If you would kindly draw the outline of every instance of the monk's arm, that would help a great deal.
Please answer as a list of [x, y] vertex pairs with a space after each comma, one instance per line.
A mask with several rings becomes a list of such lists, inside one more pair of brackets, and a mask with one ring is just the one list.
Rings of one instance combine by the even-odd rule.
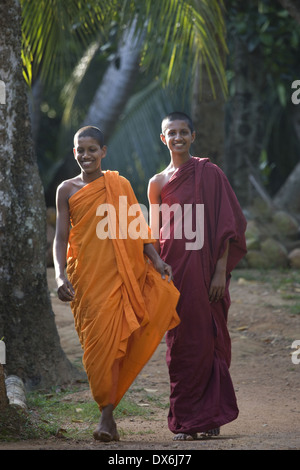
[[160, 209], [159, 211], [161, 201], [160, 196], [160, 189], [158, 184], [153, 177], [149, 182], [148, 189], [148, 197], [150, 208], [150, 226], [152, 235], [156, 240], [154, 246], [157, 252], [160, 253], [159, 238], [159, 232], [161, 223], [160, 216]]
[[68, 203], [67, 199], [66, 188], [62, 185], [57, 189], [56, 204], [57, 212], [55, 236], [53, 246], [53, 257], [55, 272], [55, 276], [57, 284], [58, 290], [57, 290], [59, 299], [63, 301], [72, 301], [74, 297], [74, 290], [71, 284], [65, 275], [66, 256], [68, 243], [69, 229], [69, 222], [70, 224]]
[[215, 302], [223, 298], [225, 292], [226, 282], [226, 272], [227, 262], [229, 247], [229, 241], [227, 241], [227, 245], [221, 258], [217, 261], [215, 271], [211, 281], [209, 293], [209, 298], [210, 302]]

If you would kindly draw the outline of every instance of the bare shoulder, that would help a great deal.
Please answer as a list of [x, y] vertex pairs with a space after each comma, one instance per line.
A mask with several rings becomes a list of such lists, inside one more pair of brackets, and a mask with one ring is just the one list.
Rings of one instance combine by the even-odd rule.
[[159, 173], [154, 175], [149, 181], [149, 187], [151, 186], [160, 190], [161, 190], [163, 186], [167, 183], [173, 174], [174, 172], [174, 168], [169, 166]]
[[153, 186], [154, 187], [162, 185], [164, 178], [163, 172], [156, 174], [149, 180], [149, 185]]
[[76, 177], [66, 180], [60, 183], [60, 184], [57, 188], [57, 198], [69, 200], [68, 199], [83, 186], [83, 183], [80, 177], [81, 176], [76, 176]]
[[161, 201], [161, 193], [162, 189], [169, 180], [172, 175], [174, 171], [174, 170], [170, 171], [169, 167], [168, 167], [163, 170], [163, 171], [159, 173], [154, 175], [149, 181], [148, 188], [148, 198], [151, 204], [152, 203], [160, 203]]
[[161, 194], [161, 190], [164, 185], [163, 180], [164, 182], [164, 178], [162, 174], [163, 173], [160, 173], [155, 175], [149, 180], [148, 187], [148, 197], [150, 202], [153, 203], [160, 202]]

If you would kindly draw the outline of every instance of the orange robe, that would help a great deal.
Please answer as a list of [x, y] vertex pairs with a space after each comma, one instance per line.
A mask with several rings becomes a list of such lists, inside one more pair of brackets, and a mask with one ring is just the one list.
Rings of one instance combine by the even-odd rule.
[[[180, 295], [173, 283], [163, 279], [143, 254], [144, 244], [155, 242], [151, 237], [149, 228], [144, 220], [147, 232], [146, 238], [134, 239], [124, 234], [124, 228], [135, 227], [137, 219], [137, 214], [130, 216], [127, 211], [132, 204], [137, 204], [136, 198], [129, 182], [116, 172], [106, 171], [104, 175], [76, 192], [69, 200], [71, 227], [67, 260], [67, 274], [75, 290], [75, 299], [71, 304], [76, 329], [84, 352], [83, 361], [93, 396], [100, 409], [112, 402], [116, 406], [143, 367], [155, 351], [166, 331], [176, 326], [180, 322], [175, 309]], [[127, 196], [126, 219], [124, 219], [124, 207], [119, 207], [119, 196]], [[110, 229], [110, 237], [100, 239], [97, 234], [100, 228], [106, 232]], [[104, 212], [102, 204], [112, 205], [115, 210]], [[112, 373], [117, 363], [119, 367], [118, 374]], [[119, 227], [122, 233], [119, 237]]]

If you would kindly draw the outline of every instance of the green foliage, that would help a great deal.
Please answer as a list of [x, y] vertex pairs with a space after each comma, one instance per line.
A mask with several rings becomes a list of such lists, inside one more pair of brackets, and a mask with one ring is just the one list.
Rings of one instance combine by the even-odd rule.
[[280, 3], [269, 0], [256, 0], [249, 2], [241, 2], [237, 0], [227, 0], [227, 42], [230, 54], [229, 54], [226, 72], [230, 96], [235, 95], [235, 74], [234, 70], [235, 50], [235, 40], [243, 42], [249, 54], [256, 54], [261, 57], [261, 68], [260, 72], [265, 84], [264, 96], [260, 98], [265, 119], [264, 134], [260, 137], [263, 144], [263, 149], [260, 160], [260, 168], [262, 180], [271, 195], [275, 194], [299, 160], [300, 143], [294, 127], [293, 118], [294, 109], [291, 100], [291, 83], [300, 76], [300, 65], [298, 59], [300, 48], [300, 25], [281, 7]]
[[23, 22], [22, 26], [23, 44], [22, 56], [23, 60], [24, 76], [30, 86], [39, 75], [49, 86], [58, 76], [63, 77], [68, 76], [84, 49], [98, 32], [102, 31], [106, 16], [111, 10], [111, 2], [91, 0], [87, 3], [79, 0], [41, 0], [37, 1], [21, 0]]
[[207, 0], [192, 0], [188, 1], [176, 0], [165, 0], [155, 1], [145, 0], [144, 21], [147, 25], [147, 33], [142, 63], [147, 69], [151, 69], [163, 76], [164, 84], [178, 84], [182, 78], [182, 71], [183, 63], [188, 76], [190, 71], [194, 72], [197, 65], [203, 65], [208, 72], [213, 93], [215, 88], [211, 75], [212, 69], [217, 76], [225, 96], [227, 92], [227, 83], [225, 78], [223, 57], [227, 50], [225, 38], [225, 30], [223, 1]]
[[[193, 68], [200, 60], [209, 71], [212, 67], [223, 86], [224, 93], [226, 93], [226, 83], [221, 53], [227, 48], [224, 37], [225, 30], [222, 7], [223, 0], [193, 0], [187, 1], [171, 0], [133, 0], [127, 3], [121, 0], [107, 1], [109, 0], [83, 2], [79, 0], [42, 0], [35, 2], [28, 0], [21, 0], [23, 20], [22, 30], [23, 36], [23, 50], [22, 54], [25, 78], [30, 85], [34, 78], [40, 75], [43, 81], [51, 84], [59, 72], [62, 76], [68, 76], [85, 49], [114, 19], [121, 26], [119, 33], [133, 21], [137, 19], [137, 32], [146, 31], [145, 49], [142, 58], [142, 65], [147, 68], [151, 67], [156, 72], [161, 72], [163, 64], [168, 64], [165, 78], [167, 83], [175, 80], [184, 58], [188, 56], [188, 62]], [[211, 81], [212, 89], [214, 85]]]
[[[227, 28], [228, 32], [227, 41], [230, 53], [229, 58], [234, 59], [233, 38], [238, 36], [239, 40], [245, 43], [249, 52], [252, 53], [259, 50], [264, 59], [263, 63], [265, 68], [261, 71], [266, 75], [266, 86], [269, 85], [269, 91], [275, 94], [280, 101], [282, 105], [286, 105], [290, 97], [290, 88], [293, 78], [298, 71], [300, 72], [300, 66], [296, 58], [298, 56], [300, 44], [300, 26], [278, 3], [271, 0], [255, 0], [251, 2], [240, 2], [237, 0], [229, 0], [227, 3]], [[229, 63], [228, 68], [232, 70], [232, 63], [229, 59]]]

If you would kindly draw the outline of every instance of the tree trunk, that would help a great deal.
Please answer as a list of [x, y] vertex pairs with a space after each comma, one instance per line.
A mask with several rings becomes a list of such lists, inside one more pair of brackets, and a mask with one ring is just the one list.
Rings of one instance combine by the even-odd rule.
[[[107, 143], [123, 110], [129, 98], [131, 89], [135, 82], [138, 73], [143, 36], [135, 32], [135, 21], [130, 28], [126, 30], [119, 46], [117, 57], [109, 66], [96, 93], [92, 103], [82, 126], [88, 125], [92, 125], [100, 128], [104, 134], [106, 143]], [[55, 204], [55, 195], [57, 186], [62, 180], [70, 178], [74, 176], [78, 173], [78, 166], [75, 162], [72, 151], [70, 148], [70, 152], [66, 156], [59, 167], [47, 189], [46, 194], [46, 201], [48, 206]], [[74, 144], [70, 141], [70, 145]]]
[[138, 73], [143, 35], [137, 35], [135, 31], [136, 25], [134, 21], [132, 26], [126, 31], [121, 41], [116, 58], [113, 61], [108, 68], [96, 93], [93, 102], [85, 119], [83, 125], [95, 124], [100, 127], [107, 141], [111, 135], [117, 121], [122, 112], [130, 94], [132, 87], [135, 82], [135, 78]]
[[228, 117], [226, 142], [225, 147], [225, 162], [224, 169], [233, 187], [242, 206], [245, 206], [251, 203], [253, 192], [249, 177], [250, 173], [255, 174], [256, 181], [259, 181], [259, 176], [255, 170], [258, 166], [260, 156], [262, 149], [263, 140], [264, 118], [263, 102], [264, 76], [262, 72], [263, 62], [258, 46], [254, 51], [250, 53], [240, 37], [236, 35], [235, 39], [234, 62], [234, 68], [235, 76], [234, 81], [235, 91], [234, 95], [229, 101], [229, 106], [230, 114]]
[[74, 376], [75, 370], [62, 351], [48, 292], [46, 270], [46, 211], [43, 191], [38, 172], [32, 139], [25, 80], [22, 75], [21, 54], [21, 9], [18, 0], [1, 0], [0, 9], [0, 52], [1, 56], [0, 75], [6, 86], [6, 104], [0, 104], [0, 182], [0, 281], [0, 338], [4, 337], [6, 348], [6, 370], [8, 374], [14, 374], [23, 379], [27, 389], [50, 386], [70, 381]]

